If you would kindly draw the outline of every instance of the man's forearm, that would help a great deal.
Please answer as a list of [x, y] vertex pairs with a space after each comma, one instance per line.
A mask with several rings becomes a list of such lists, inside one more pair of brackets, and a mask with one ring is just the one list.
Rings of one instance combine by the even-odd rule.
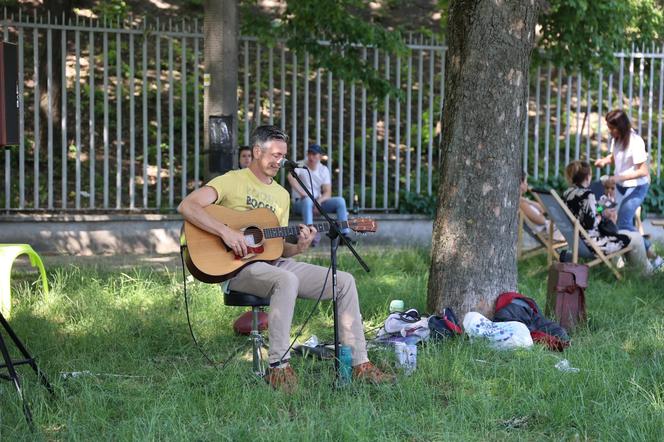
[[284, 241], [284, 245], [282, 255], [285, 258], [294, 256], [303, 252], [305, 250], [301, 250], [301, 247], [297, 244], [292, 244], [285, 242]]

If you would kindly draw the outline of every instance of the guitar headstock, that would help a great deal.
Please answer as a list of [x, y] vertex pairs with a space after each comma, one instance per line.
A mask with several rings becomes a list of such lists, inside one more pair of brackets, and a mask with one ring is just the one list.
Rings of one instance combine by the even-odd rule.
[[356, 218], [348, 220], [348, 227], [357, 233], [374, 233], [377, 229], [377, 223], [375, 220], [368, 218]]

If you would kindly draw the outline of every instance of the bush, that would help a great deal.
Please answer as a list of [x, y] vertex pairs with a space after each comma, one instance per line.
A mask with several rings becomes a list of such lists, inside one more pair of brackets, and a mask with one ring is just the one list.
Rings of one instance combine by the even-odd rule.
[[403, 190], [400, 192], [399, 213], [414, 214], [424, 214], [432, 219], [435, 217], [437, 205], [437, 195], [435, 191], [430, 195], [423, 193], [408, 192]]

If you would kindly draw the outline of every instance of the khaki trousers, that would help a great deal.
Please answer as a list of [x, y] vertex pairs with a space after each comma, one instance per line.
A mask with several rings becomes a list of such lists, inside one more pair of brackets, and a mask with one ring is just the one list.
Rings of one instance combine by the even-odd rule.
[[[290, 344], [290, 332], [295, 303], [297, 297], [316, 300], [320, 295], [327, 272], [327, 268], [285, 258], [279, 260], [274, 264], [259, 262], [253, 263], [245, 267], [230, 281], [229, 286], [232, 290], [244, 292], [261, 297], [270, 297], [270, 310], [268, 314], [269, 350], [269, 363], [276, 363], [281, 360], [286, 361], [290, 358], [290, 354], [286, 352]], [[339, 318], [339, 331], [341, 344], [351, 346], [354, 366], [368, 361], [364, 332], [355, 281], [353, 276], [347, 272], [337, 271], [337, 302]], [[322, 299], [332, 299], [332, 277], [331, 272], [327, 279]]]

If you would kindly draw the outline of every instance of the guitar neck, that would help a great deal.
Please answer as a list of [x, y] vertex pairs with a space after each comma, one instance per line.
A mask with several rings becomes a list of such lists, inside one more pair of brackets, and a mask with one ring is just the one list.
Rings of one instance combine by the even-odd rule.
[[[280, 238], [291, 236], [299, 236], [299, 226], [289, 226], [287, 227], [283, 227], [267, 228], [263, 229], [263, 232], [265, 239]], [[310, 225], [310, 227], [315, 227], [318, 232], [324, 233], [330, 231], [330, 224], [327, 222], [323, 222], [319, 223], [315, 223]], [[339, 223], [341, 229], [346, 229], [349, 225], [347, 221], [340, 221]]]

